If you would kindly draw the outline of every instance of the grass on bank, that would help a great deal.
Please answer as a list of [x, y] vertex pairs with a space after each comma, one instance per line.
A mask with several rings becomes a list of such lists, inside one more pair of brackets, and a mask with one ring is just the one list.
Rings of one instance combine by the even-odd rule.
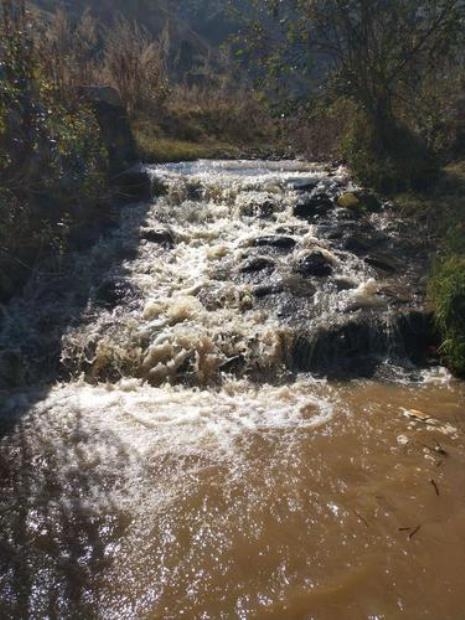
[[442, 337], [441, 353], [446, 363], [457, 375], [465, 377], [465, 160], [446, 166], [439, 181], [427, 194], [403, 194], [396, 197], [396, 202], [405, 213], [422, 219], [427, 222], [432, 235], [436, 238], [439, 252], [433, 267], [429, 282], [429, 294], [435, 315], [437, 325]]
[[225, 143], [215, 141], [195, 142], [168, 137], [158, 137], [156, 133], [136, 127], [134, 129], [134, 133], [138, 149], [142, 160], [147, 163], [157, 163], [187, 161], [193, 161], [199, 159], [231, 158], [240, 157], [241, 151], [237, 146]]
[[278, 140], [272, 139], [268, 141], [262, 140], [244, 141], [222, 140], [215, 136], [203, 135], [195, 139], [187, 139], [164, 133], [153, 121], [145, 121], [137, 120], [133, 122], [132, 127], [138, 151], [142, 160], [147, 163], [163, 163], [168, 162], [191, 161], [199, 159], [227, 159], [268, 157], [285, 150]]

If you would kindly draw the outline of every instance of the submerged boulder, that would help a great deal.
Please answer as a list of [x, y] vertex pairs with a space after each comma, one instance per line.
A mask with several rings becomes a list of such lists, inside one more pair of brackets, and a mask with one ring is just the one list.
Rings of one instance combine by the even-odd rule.
[[204, 193], [204, 189], [201, 183], [195, 182], [191, 182], [186, 185], [186, 189], [187, 199], [195, 202], [203, 200]]
[[399, 269], [399, 263], [395, 258], [390, 255], [382, 253], [371, 253], [363, 259], [369, 265], [379, 271], [387, 273], [396, 273]]
[[289, 236], [290, 235], [297, 235], [302, 236], [308, 234], [310, 230], [308, 226], [302, 225], [296, 225], [298, 226], [290, 225], [280, 225], [275, 230], [276, 234]]

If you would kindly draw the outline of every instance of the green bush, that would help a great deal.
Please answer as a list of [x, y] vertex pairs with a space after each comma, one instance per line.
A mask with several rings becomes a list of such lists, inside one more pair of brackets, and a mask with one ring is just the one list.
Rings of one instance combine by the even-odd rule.
[[412, 189], [417, 190], [425, 189], [438, 178], [439, 163], [420, 138], [413, 133], [409, 128], [394, 121], [387, 123], [382, 127], [377, 127], [368, 115], [359, 112], [354, 114], [352, 123], [343, 141], [342, 151], [354, 174], [362, 183], [385, 193], [390, 193]]
[[441, 350], [446, 362], [452, 370], [461, 376], [465, 376], [465, 255], [453, 255], [440, 263], [436, 268], [430, 283], [430, 293], [434, 308], [437, 324], [441, 332], [443, 339]]

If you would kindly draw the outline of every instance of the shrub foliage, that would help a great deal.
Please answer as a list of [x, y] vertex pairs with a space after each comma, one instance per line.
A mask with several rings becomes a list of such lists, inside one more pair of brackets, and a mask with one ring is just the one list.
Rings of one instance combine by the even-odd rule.
[[38, 60], [24, 4], [4, 1], [1, 6], [0, 47], [1, 76], [0, 87], [0, 217], [2, 224], [0, 231], [0, 297], [6, 297], [14, 291], [18, 282], [24, 280], [38, 259], [52, 252], [63, 252], [74, 227], [95, 215], [95, 208], [105, 195], [107, 162], [98, 124], [90, 108], [76, 97], [64, 97], [61, 89], [48, 76]]
[[458, 374], [465, 377], [465, 255], [453, 255], [445, 260], [437, 267], [430, 284], [431, 297], [434, 305], [437, 323], [443, 337], [443, 342], [441, 350], [444, 357], [449, 366]]

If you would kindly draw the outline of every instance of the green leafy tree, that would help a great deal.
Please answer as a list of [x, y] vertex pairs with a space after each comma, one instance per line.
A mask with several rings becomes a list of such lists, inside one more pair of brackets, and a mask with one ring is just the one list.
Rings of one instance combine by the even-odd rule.
[[[285, 2], [267, 0], [255, 3], [255, 13], [249, 22], [252, 44], [246, 48], [249, 59], [257, 55], [262, 77], [264, 68], [268, 69], [271, 77], [291, 71], [295, 73], [304, 71], [308, 66], [312, 70], [311, 95], [322, 91], [352, 101], [359, 113], [354, 117], [359, 123], [346, 145], [347, 152], [358, 171], [363, 172], [363, 165], [368, 158], [378, 158], [382, 166], [386, 166], [392, 178], [404, 172], [411, 182], [419, 181], [410, 175], [429, 177], [434, 164], [418, 137], [411, 135], [402, 123], [400, 108], [405, 97], [412, 98], [420, 91], [423, 77], [443, 59], [457, 53], [457, 47], [463, 43], [465, 3], [461, 0], [293, 0]], [[379, 182], [376, 171], [367, 170], [365, 174], [369, 181]], [[413, 167], [405, 169], [405, 161], [416, 161]]]

